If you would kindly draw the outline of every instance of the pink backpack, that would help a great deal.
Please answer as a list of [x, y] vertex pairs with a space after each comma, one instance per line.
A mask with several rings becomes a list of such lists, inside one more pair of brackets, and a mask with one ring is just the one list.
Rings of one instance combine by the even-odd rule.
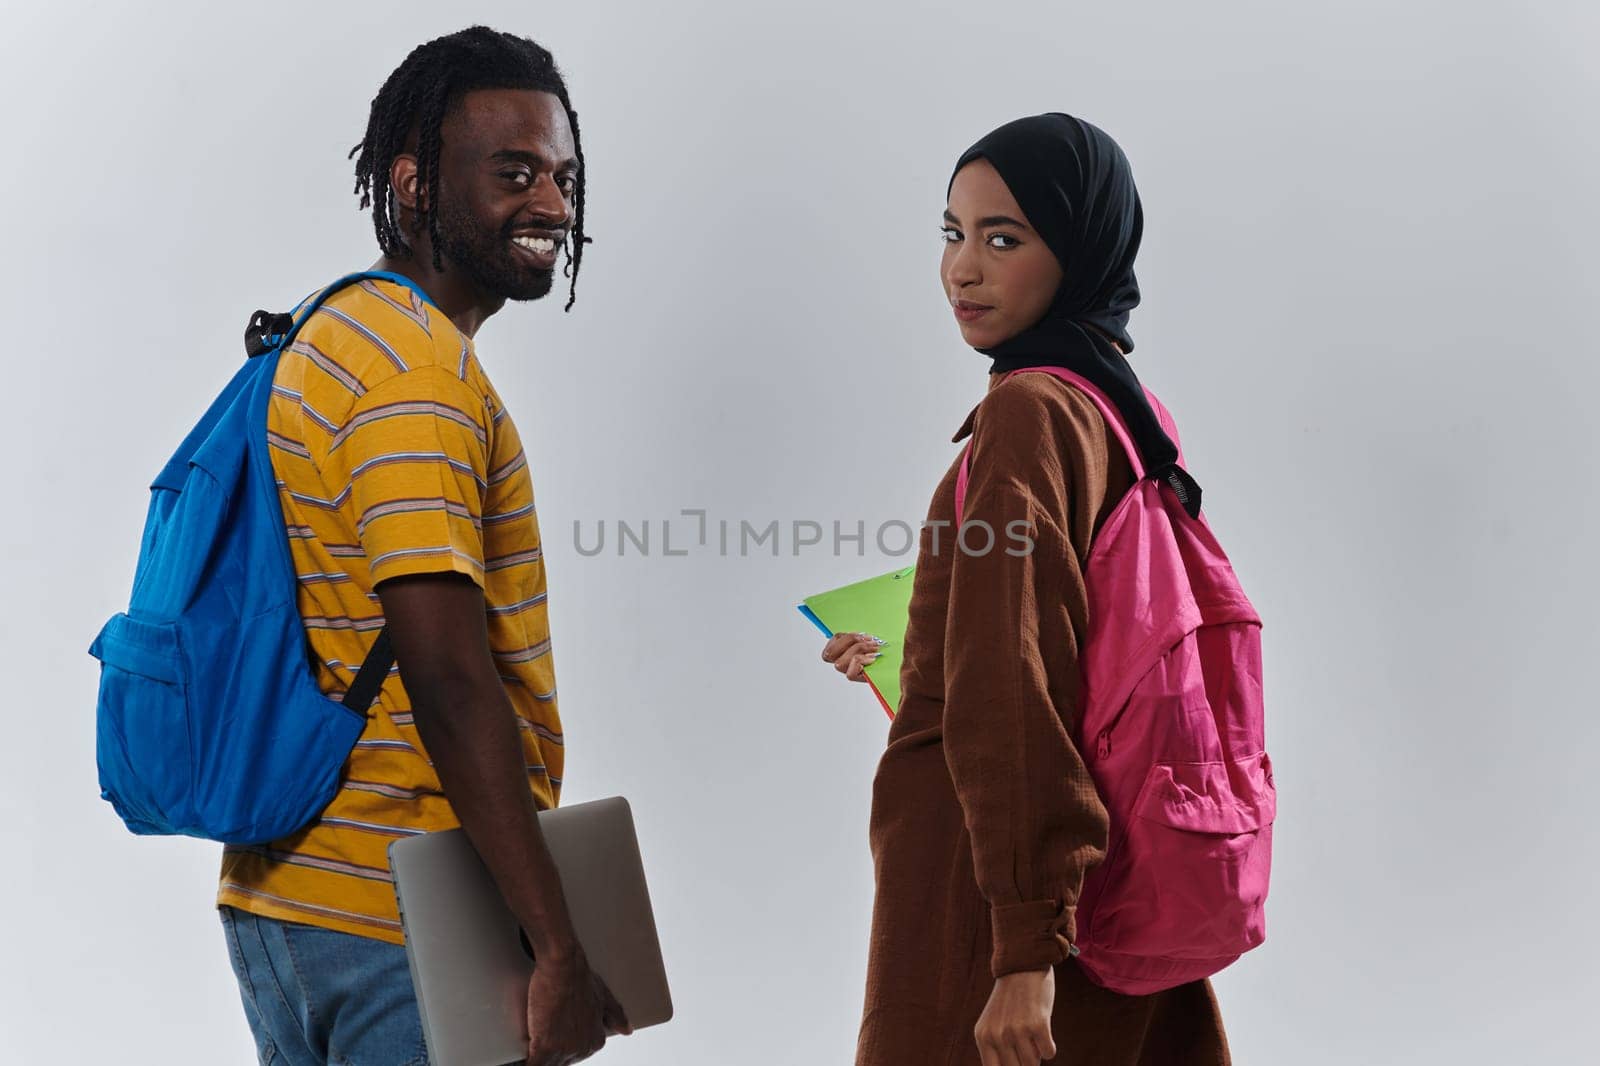
[[[1052, 374], [1090, 395], [1127, 452], [1138, 481], [1107, 518], [1091, 549], [1085, 570], [1090, 627], [1082, 648], [1082, 733], [1076, 739], [1111, 819], [1106, 860], [1087, 872], [1076, 914], [1078, 963], [1095, 983], [1124, 994], [1148, 994], [1216, 973], [1265, 939], [1263, 906], [1268, 887], [1275, 789], [1264, 740], [1260, 621], [1203, 516], [1192, 520], [1166, 483], [1146, 478], [1137, 450], [1114, 405], [1089, 381], [1060, 367], [1022, 369]], [[1179, 439], [1170, 414], [1147, 388], [1145, 393], [1174, 445]], [[970, 444], [956, 480], [956, 512], [959, 525], [968, 475]]]

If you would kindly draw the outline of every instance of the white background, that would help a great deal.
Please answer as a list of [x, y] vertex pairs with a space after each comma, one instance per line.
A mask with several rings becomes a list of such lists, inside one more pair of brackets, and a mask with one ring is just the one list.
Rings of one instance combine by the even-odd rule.
[[[84, 650], [104, 618], [125, 605], [149, 479], [239, 361], [243, 322], [376, 257], [345, 153], [360, 139], [375, 90], [414, 44], [478, 20], [549, 45], [568, 74], [588, 154], [592, 244], [571, 315], [554, 300], [508, 307], [479, 334], [478, 350], [526, 438], [548, 551], [556, 659], [570, 744], [567, 801], [626, 793], [637, 813], [679, 1017], [606, 1049], [609, 1064], [847, 1063], [859, 1018], [872, 881], [866, 839], [869, 786], [887, 722], [868, 694], [819, 664], [820, 639], [793, 609], [802, 596], [911, 562], [876, 551], [870, 532], [891, 519], [916, 523], [954, 450], [947, 439], [984, 390], [987, 361], [962, 346], [936, 284], [939, 215], [950, 164], [982, 132], [1021, 113], [1067, 109], [1110, 130], [1131, 157], [1147, 211], [1133, 365], [1175, 412], [1211, 518], [1266, 622], [1268, 736], [1281, 793], [1267, 943], [1216, 979], [1237, 1063], [1569, 1063], [1584, 1057], [1597, 980], [1594, 799], [1597, 449], [1592, 423], [1597, 162], [1594, 6], [1576, 3], [1036, 3], [1032, 4], [475, 4], [249, 4], [6, 4], [1, 52], [5, 418], [4, 742], [0, 744], [0, 1062], [247, 1063], [252, 1049], [214, 911], [215, 846], [128, 836], [98, 794], [92, 748], [96, 666]], [[831, 531], [823, 545], [778, 556], [661, 555], [660, 523], [686, 546], [697, 506], [714, 522], [815, 520]], [[654, 525], [651, 556], [614, 554], [616, 520]], [[571, 524], [613, 523], [605, 555], [579, 556]], [[868, 523], [866, 556], [831, 544], [832, 521]]]

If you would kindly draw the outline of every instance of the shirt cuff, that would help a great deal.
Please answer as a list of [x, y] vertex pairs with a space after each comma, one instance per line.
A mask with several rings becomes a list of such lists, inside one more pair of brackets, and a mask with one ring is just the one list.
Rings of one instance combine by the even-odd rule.
[[1044, 970], [1076, 954], [1075, 906], [1068, 906], [1058, 899], [1046, 899], [991, 907], [991, 926], [993, 946], [991, 961], [992, 976], [996, 978], [1009, 973], [1031, 970]]

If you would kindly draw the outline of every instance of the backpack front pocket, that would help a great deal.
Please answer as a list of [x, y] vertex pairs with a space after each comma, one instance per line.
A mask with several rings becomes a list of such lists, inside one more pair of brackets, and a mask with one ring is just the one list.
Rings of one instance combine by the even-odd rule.
[[97, 758], [102, 792], [135, 831], [169, 833], [184, 820], [192, 804], [193, 787], [187, 673], [176, 624], [147, 622], [122, 613], [112, 616], [89, 650], [101, 662], [97, 730]]
[[1218, 959], [1236, 956], [1264, 940], [1263, 902], [1267, 893], [1272, 831], [1276, 802], [1269, 757], [1263, 752], [1240, 760], [1196, 763], [1157, 763], [1151, 768], [1125, 826], [1101, 896], [1087, 937], [1098, 948], [1122, 954], [1171, 959]]

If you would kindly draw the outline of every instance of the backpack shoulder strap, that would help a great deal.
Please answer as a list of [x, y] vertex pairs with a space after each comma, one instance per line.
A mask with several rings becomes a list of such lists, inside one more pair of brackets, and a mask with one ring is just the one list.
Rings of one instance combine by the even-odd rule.
[[1061, 367], [1051, 366], [1021, 368], [1013, 373], [1040, 372], [1048, 373], [1073, 386], [1088, 395], [1102, 415], [1108, 426], [1122, 445], [1131, 463], [1136, 481], [1142, 479], [1145, 472], [1141, 457], [1121, 414], [1103, 391], [1079, 374]]
[[955, 510], [957, 529], [961, 526], [964, 503], [969, 477], [971, 445], [970, 439], [963, 450], [960, 466], [958, 470], [955, 489]]
[[388, 271], [360, 271], [347, 274], [302, 300], [290, 313], [274, 314], [258, 309], [252, 316], [245, 330], [246, 355], [251, 358], [286, 347], [304, 324], [331, 296], [352, 284], [369, 279], [383, 279], [402, 285], [417, 293], [420, 298], [437, 309], [437, 305], [419, 285], [402, 275]]
[[[1122, 445], [1130, 461], [1136, 480], [1142, 480], [1146, 473], [1141, 457], [1128, 429], [1116, 407], [1102, 391], [1082, 376], [1062, 367], [1040, 366], [1017, 369], [1010, 373], [1041, 372], [1048, 373], [1078, 388], [1091, 398]], [[1178, 499], [1191, 518], [1200, 520], [1201, 489], [1184, 467], [1181, 446], [1174, 421], [1168, 411], [1148, 388], [1143, 389], [1164, 430], [1178, 449], [1176, 460], [1151, 473], [1172, 487]], [[968, 475], [971, 447], [970, 442], [958, 473], [956, 497], [956, 522], [960, 525]]]
[[[384, 279], [404, 286], [416, 292], [420, 298], [437, 309], [437, 305], [419, 285], [402, 275], [386, 271], [361, 271], [347, 274], [301, 301], [291, 313], [274, 315], [258, 309], [246, 330], [246, 352], [251, 358], [283, 349], [288, 345], [310, 317], [335, 293], [365, 279]], [[378, 694], [395, 660], [386, 626], [379, 633], [342, 700], [344, 706], [364, 715]]]
[[[1080, 375], [1061, 367], [1039, 366], [1019, 369], [1011, 373], [1036, 372], [1049, 373], [1086, 393], [1099, 409], [1107, 424], [1122, 445], [1132, 466], [1136, 481], [1145, 476], [1141, 457], [1119, 412], [1102, 391]], [[955, 493], [956, 523], [960, 527], [970, 473], [972, 447], [970, 440], [963, 454], [957, 476]], [[1148, 390], [1145, 390], [1169, 434], [1176, 441], [1175, 431], [1171, 425], [1170, 417]]]
[[342, 699], [343, 706], [364, 715], [380, 690], [394, 661], [389, 635], [386, 627], [379, 631], [355, 678]]

